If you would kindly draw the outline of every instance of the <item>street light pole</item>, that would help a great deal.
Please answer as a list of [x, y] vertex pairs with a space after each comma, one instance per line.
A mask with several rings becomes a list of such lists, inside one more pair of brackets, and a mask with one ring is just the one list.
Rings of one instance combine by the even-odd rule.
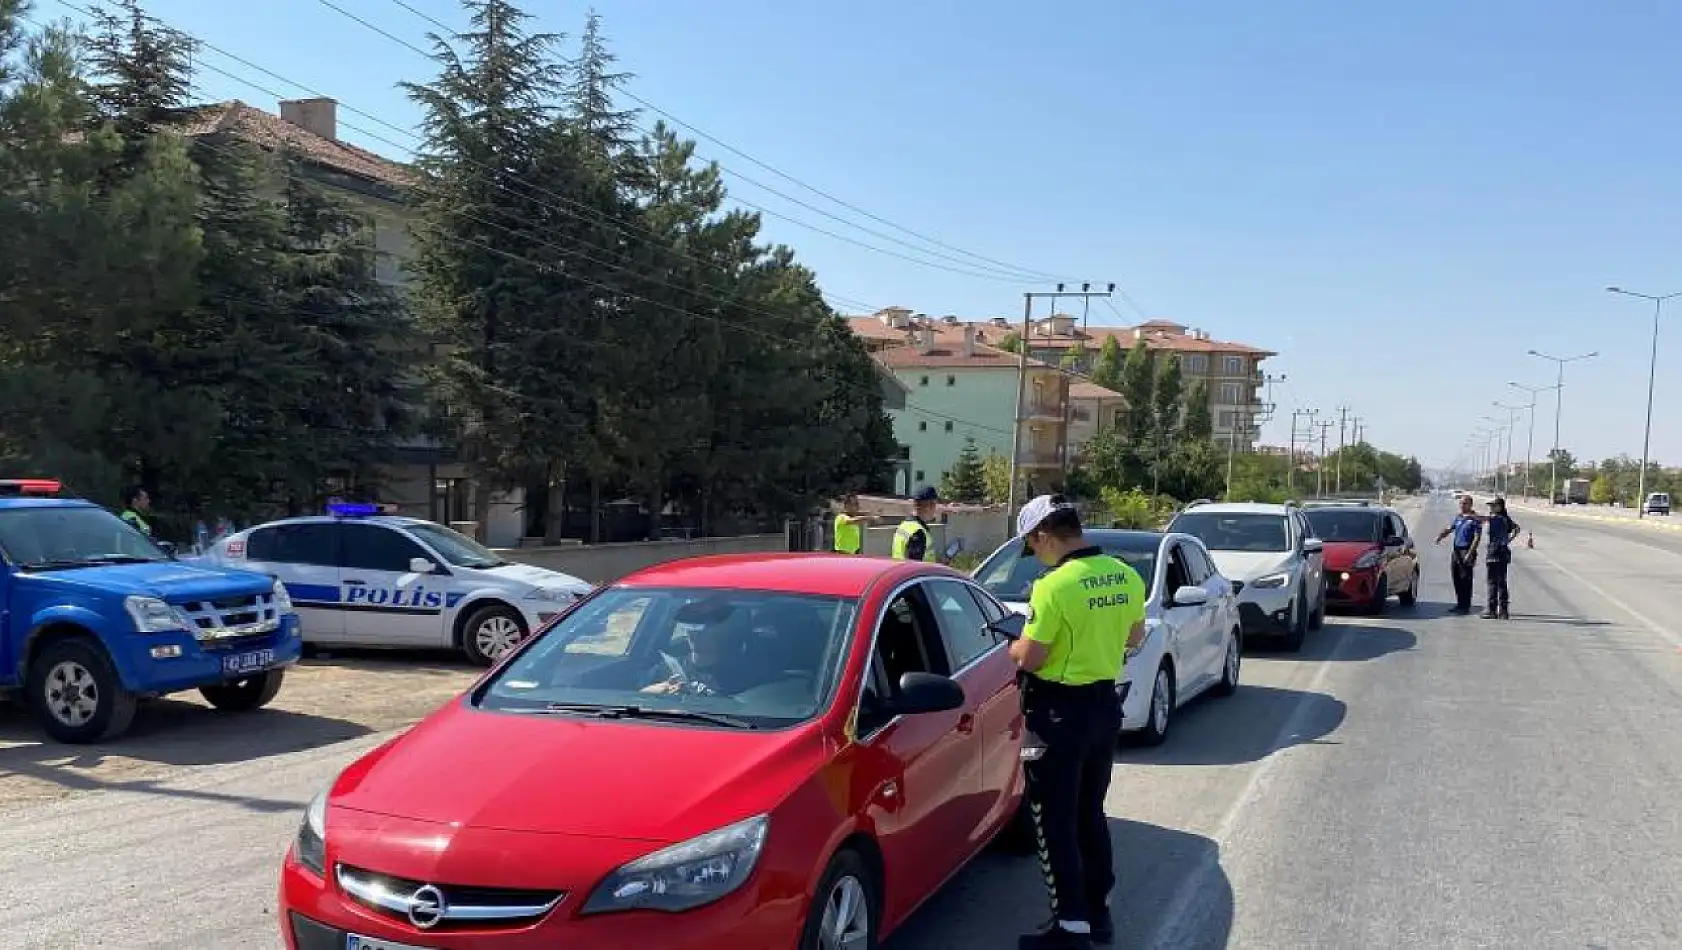
[[1598, 351], [1567, 357], [1560, 357], [1549, 355], [1531, 348], [1527, 354], [1556, 363], [1557, 370], [1556, 383], [1554, 388], [1556, 392], [1556, 415], [1553, 448], [1550, 453], [1550, 504], [1558, 490], [1557, 468], [1561, 426], [1563, 394], [1563, 369], [1566, 364], [1597, 357]]
[[1524, 496], [1527, 501], [1532, 490], [1535, 416], [1538, 400], [1538, 394], [1549, 391], [1556, 387], [1532, 387], [1516, 382], [1509, 382], [1509, 386], [1525, 392], [1531, 397], [1528, 405], [1529, 415], [1529, 432], [1527, 443]]
[[1507, 473], [1506, 493], [1510, 496], [1511, 488], [1511, 466], [1513, 459], [1514, 440], [1516, 433], [1516, 422], [1518, 413], [1523, 411], [1528, 407], [1522, 406], [1513, 406], [1497, 401], [1493, 405], [1508, 411], [1508, 425], [1507, 448], [1504, 467]]
[[1637, 502], [1638, 518], [1644, 518], [1646, 513], [1645, 493], [1650, 443], [1660, 321], [1663, 303], [1667, 300], [1682, 296], [1682, 292], [1658, 296], [1635, 293], [1615, 287], [1607, 287], [1608, 292], [1649, 300], [1654, 303], [1653, 326], [1642, 458], [1638, 482]]

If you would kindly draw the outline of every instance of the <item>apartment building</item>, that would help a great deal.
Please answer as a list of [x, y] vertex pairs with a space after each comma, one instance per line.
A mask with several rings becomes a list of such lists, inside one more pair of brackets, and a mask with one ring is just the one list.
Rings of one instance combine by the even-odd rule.
[[[903, 456], [895, 490], [905, 495], [922, 484], [935, 484], [950, 470], [967, 441], [973, 439], [981, 453], [1009, 458], [1013, 448], [1020, 357], [988, 344], [1003, 334], [990, 335], [985, 328], [951, 319], [931, 319], [902, 308], [890, 308], [878, 314], [850, 319], [853, 328], [877, 362], [904, 393], [903, 399], [887, 406]], [[1017, 467], [1032, 485], [1054, 485], [1074, 459], [1069, 434], [1076, 406], [1092, 404], [1117, 395], [1094, 385], [1078, 402], [1071, 398], [1071, 376], [1042, 361], [1030, 358], [1023, 401], [1023, 429]]]

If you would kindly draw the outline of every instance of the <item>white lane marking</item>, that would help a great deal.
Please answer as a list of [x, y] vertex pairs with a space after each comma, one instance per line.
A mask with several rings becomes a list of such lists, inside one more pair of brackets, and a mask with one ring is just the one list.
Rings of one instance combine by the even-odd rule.
[[[1351, 638], [1346, 632], [1338, 641], [1331, 653], [1322, 661], [1273, 740], [1271, 750], [1252, 770], [1241, 792], [1219, 821], [1211, 838], [1215, 844], [1183, 879], [1167, 906], [1153, 938], [1144, 945], [1154, 947], [1173, 947], [1191, 945], [1199, 934], [1189, 912], [1211, 874], [1220, 864], [1221, 852], [1234, 832], [1245, 810], [1261, 797], [1265, 787], [1281, 759], [1297, 746], [1287, 746], [1291, 739], [1303, 731], [1310, 701], [1320, 695], [1325, 681], [1334, 664], [1342, 662], [1342, 655]], [[1363, 625], [1344, 622], [1338, 626], [1345, 631], [1359, 629]]]
[[1572, 583], [1578, 584], [1613, 604], [1672, 645], [1682, 649], [1682, 636], [1677, 635], [1628, 605], [1621, 599], [1614, 596], [1601, 587], [1580, 574], [1566, 570], [1556, 561], [1538, 549], [1527, 549], [1524, 556], [1539, 558], [1555, 570], [1569, 578]]

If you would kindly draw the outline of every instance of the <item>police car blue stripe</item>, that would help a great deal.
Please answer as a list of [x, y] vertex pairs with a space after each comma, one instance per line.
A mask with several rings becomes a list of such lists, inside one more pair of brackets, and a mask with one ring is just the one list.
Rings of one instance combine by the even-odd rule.
[[285, 583], [285, 587], [290, 597], [296, 602], [308, 602], [312, 604], [335, 604], [341, 601], [341, 589], [336, 585], [325, 585], [294, 583]]

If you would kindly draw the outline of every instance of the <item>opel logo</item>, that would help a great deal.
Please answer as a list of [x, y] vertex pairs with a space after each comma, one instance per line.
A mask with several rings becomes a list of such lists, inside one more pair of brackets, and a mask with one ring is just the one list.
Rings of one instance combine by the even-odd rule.
[[410, 922], [419, 929], [429, 929], [436, 926], [448, 915], [448, 905], [446, 899], [440, 890], [432, 885], [424, 885], [416, 890], [410, 897], [407, 915]]

